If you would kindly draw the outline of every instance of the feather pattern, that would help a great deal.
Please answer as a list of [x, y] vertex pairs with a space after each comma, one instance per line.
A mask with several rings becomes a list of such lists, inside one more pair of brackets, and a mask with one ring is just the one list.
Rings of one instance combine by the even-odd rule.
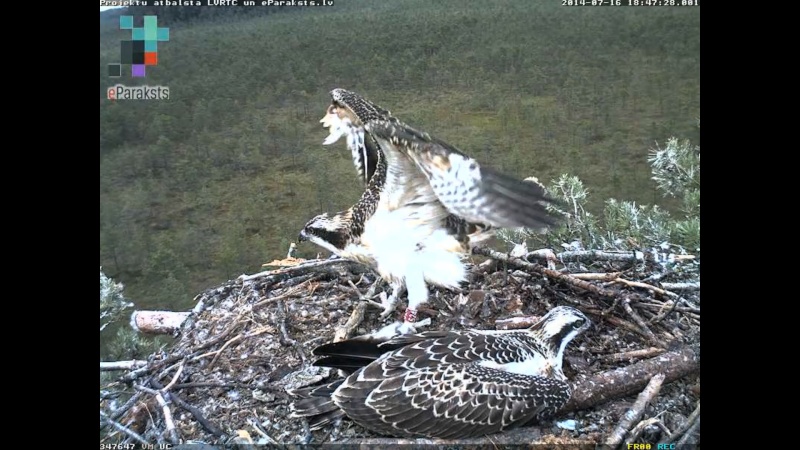
[[[330, 217], [326, 213], [310, 220], [301, 232], [300, 240], [310, 240], [343, 257], [370, 265], [385, 279], [396, 286], [406, 287], [408, 294], [407, 322], [415, 322], [417, 306], [428, 301], [428, 283], [446, 288], [455, 289], [466, 279], [466, 270], [460, 258], [471, 250], [472, 246], [491, 237], [495, 227], [527, 227], [539, 229], [556, 223], [556, 218], [546, 208], [551, 201], [540, 184], [518, 180], [484, 167], [454, 147], [403, 123], [386, 110], [349, 91], [336, 89], [331, 92], [332, 102], [321, 122], [331, 131], [323, 144], [330, 144], [345, 136], [357, 171], [364, 179], [367, 186], [364, 194], [354, 207]], [[383, 314], [390, 313], [396, 300], [394, 294]]]
[[317, 398], [321, 405], [329, 405], [331, 401], [348, 417], [368, 429], [381, 434], [402, 437], [462, 438], [489, 434], [553, 415], [569, 400], [571, 389], [561, 369], [564, 348], [576, 336], [589, 327], [589, 321], [580, 311], [564, 306], [553, 309], [529, 330], [499, 331], [438, 331], [398, 336], [380, 343], [367, 336], [320, 346], [313, 353], [326, 356], [315, 364], [337, 368], [336, 358], [360, 359], [363, 366], [344, 379], [333, 392], [306, 387], [300, 406], [291, 405], [295, 417], [309, 416], [308, 398]]

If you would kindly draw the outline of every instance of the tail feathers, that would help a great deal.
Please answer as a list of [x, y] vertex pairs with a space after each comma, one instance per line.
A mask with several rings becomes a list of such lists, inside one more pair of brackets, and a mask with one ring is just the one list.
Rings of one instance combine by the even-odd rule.
[[335, 382], [320, 386], [310, 387], [289, 391], [289, 394], [300, 398], [291, 403], [290, 408], [291, 413], [289, 417], [300, 418], [308, 418], [309, 426], [313, 431], [334, 422], [345, 415], [333, 401], [331, 397], [333, 393], [344, 380], [337, 380]]
[[291, 406], [291, 412], [290, 417], [297, 418], [307, 418], [309, 426], [312, 430], [316, 430], [328, 425], [345, 416], [344, 412], [333, 402], [331, 398], [313, 397], [295, 401]]
[[313, 351], [313, 355], [324, 356], [338, 356], [355, 359], [364, 360], [364, 365], [368, 364], [379, 357], [388, 350], [378, 346], [386, 340], [367, 335], [342, 341], [328, 343], [316, 347]]
[[324, 344], [314, 349], [313, 354], [324, 357], [314, 362], [315, 366], [336, 368], [350, 374], [368, 365], [385, 353], [395, 350], [406, 345], [387, 341], [387, 336], [364, 335], [352, 339]]
[[313, 363], [314, 366], [335, 368], [342, 370], [348, 374], [350, 374], [364, 367], [374, 360], [374, 358], [363, 358], [339, 356], [327, 356], [322, 358], [321, 358]]

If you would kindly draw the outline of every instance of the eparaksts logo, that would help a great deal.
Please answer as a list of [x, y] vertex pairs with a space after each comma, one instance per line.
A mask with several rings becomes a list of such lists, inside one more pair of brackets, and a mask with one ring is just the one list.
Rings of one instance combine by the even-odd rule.
[[126, 86], [119, 84], [108, 88], [106, 97], [110, 100], [165, 100], [169, 99], [169, 87], [163, 86], [150, 86], [146, 85], [138, 86]]

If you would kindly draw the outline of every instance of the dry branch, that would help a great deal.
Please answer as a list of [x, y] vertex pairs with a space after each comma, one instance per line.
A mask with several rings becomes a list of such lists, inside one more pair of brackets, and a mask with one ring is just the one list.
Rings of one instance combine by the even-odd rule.
[[147, 365], [147, 362], [142, 360], [130, 360], [128, 361], [120, 361], [104, 362], [100, 362], [100, 371], [106, 371], [129, 370], [137, 369]]
[[355, 305], [349, 318], [343, 327], [337, 328], [334, 337], [333, 342], [339, 342], [350, 337], [363, 320], [366, 309], [367, 309], [368, 303], [364, 302], [360, 302]]
[[634, 404], [622, 417], [619, 423], [613, 432], [609, 437], [606, 444], [614, 448], [621, 444], [624, 438], [635, 422], [639, 420], [644, 412], [645, 408], [658, 394], [665, 378], [664, 374], [659, 373], [652, 378], [646, 387], [640, 394]]
[[336, 258], [335, 259], [319, 260], [313, 260], [296, 266], [275, 270], [265, 271], [250, 275], [241, 275], [236, 281], [244, 282], [256, 280], [267, 282], [274, 282], [283, 281], [301, 275], [312, 273], [327, 273], [337, 275], [347, 273], [362, 273], [370, 270], [366, 266], [352, 261]]
[[690, 434], [689, 431], [699, 419], [700, 415], [700, 404], [699, 400], [697, 406], [695, 409], [687, 419], [685, 423], [678, 429], [667, 438], [660, 441], [659, 443], [671, 443], [687, 434]]
[[601, 356], [601, 359], [612, 362], [626, 362], [634, 359], [649, 358], [664, 353], [665, 349], [652, 347], [651, 348], [611, 354]]
[[659, 339], [649, 328], [642, 318], [633, 310], [630, 304], [631, 303], [630, 298], [626, 296], [622, 302], [623, 308], [626, 312], [634, 321], [640, 328], [651, 343], [658, 347], [666, 348], [666, 344]]
[[101, 410], [100, 412], [101, 420], [104, 424], [107, 424], [138, 442], [144, 446], [148, 446], [149, 444], [142, 436], [113, 420], [109, 417]]
[[696, 282], [671, 283], [661, 283], [661, 287], [667, 290], [684, 290], [695, 291], [700, 290], [700, 281]]
[[511, 257], [507, 255], [488, 248], [479, 247], [473, 249], [473, 253], [486, 256], [503, 261], [512, 266], [525, 269], [531, 270], [569, 285], [606, 297], [613, 298], [617, 296], [617, 292], [594, 285], [586, 281], [575, 278], [570, 275], [564, 274], [554, 270], [548, 269], [539, 264], [531, 263], [516, 257]]
[[659, 356], [636, 363], [626, 367], [600, 373], [589, 377], [577, 383], [574, 387], [572, 396], [562, 412], [587, 409], [614, 399], [626, 396], [641, 390], [651, 378], [660, 373], [665, 374], [665, 382], [671, 382], [689, 375], [698, 371], [700, 367], [700, 357], [692, 348], [685, 347], [680, 350], [665, 353]]
[[495, 328], [498, 330], [506, 330], [521, 329], [528, 328], [535, 324], [541, 320], [541, 316], [520, 316], [504, 319], [499, 319], [495, 321]]
[[172, 335], [178, 330], [191, 313], [187, 312], [154, 311], [143, 310], [145, 311], [133, 311], [131, 318], [131, 326], [136, 330], [143, 333], [149, 334]]
[[[179, 407], [184, 409], [194, 416], [197, 421], [210, 433], [218, 437], [226, 436], [221, 430], [206, 419], [200, 411], [199, 409], [189, 404], [173, 392], [171, 392], [167, 394], [170, 400]], [[161, 392], [167, 389], [155, 380], [151, 379], [150, 384]], [[178, 384], [175, 388], [181, 387]], [[141, 394], [143, 392], [137, 392], [137, 394]]]

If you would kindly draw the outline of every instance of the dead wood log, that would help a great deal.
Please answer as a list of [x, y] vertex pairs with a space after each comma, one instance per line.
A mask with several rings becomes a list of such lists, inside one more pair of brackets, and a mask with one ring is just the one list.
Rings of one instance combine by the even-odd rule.
[[143, 333], [150, 334], [172, 335], [180, 328], [182, 323], [188, 318], [190, 312], [152, 311], [145, 310], [143, 311], [133, 311], [131, 318], [131, 326], [136, 330]]
[[700, 367], [700, 356], [693, 349], [685, 347], [679, 350], [667, 352], [661, 355], [621, 368], [596, 374], [577, 383], [573, 388], [572, 396], [567, 404], [561, 412], [566, 412], [587, 409], [614, 399], [623, 397], [642, 390], [652, 377], [661, 372], [665, 375], [665, 382], [669, 383], [698, 371]]

